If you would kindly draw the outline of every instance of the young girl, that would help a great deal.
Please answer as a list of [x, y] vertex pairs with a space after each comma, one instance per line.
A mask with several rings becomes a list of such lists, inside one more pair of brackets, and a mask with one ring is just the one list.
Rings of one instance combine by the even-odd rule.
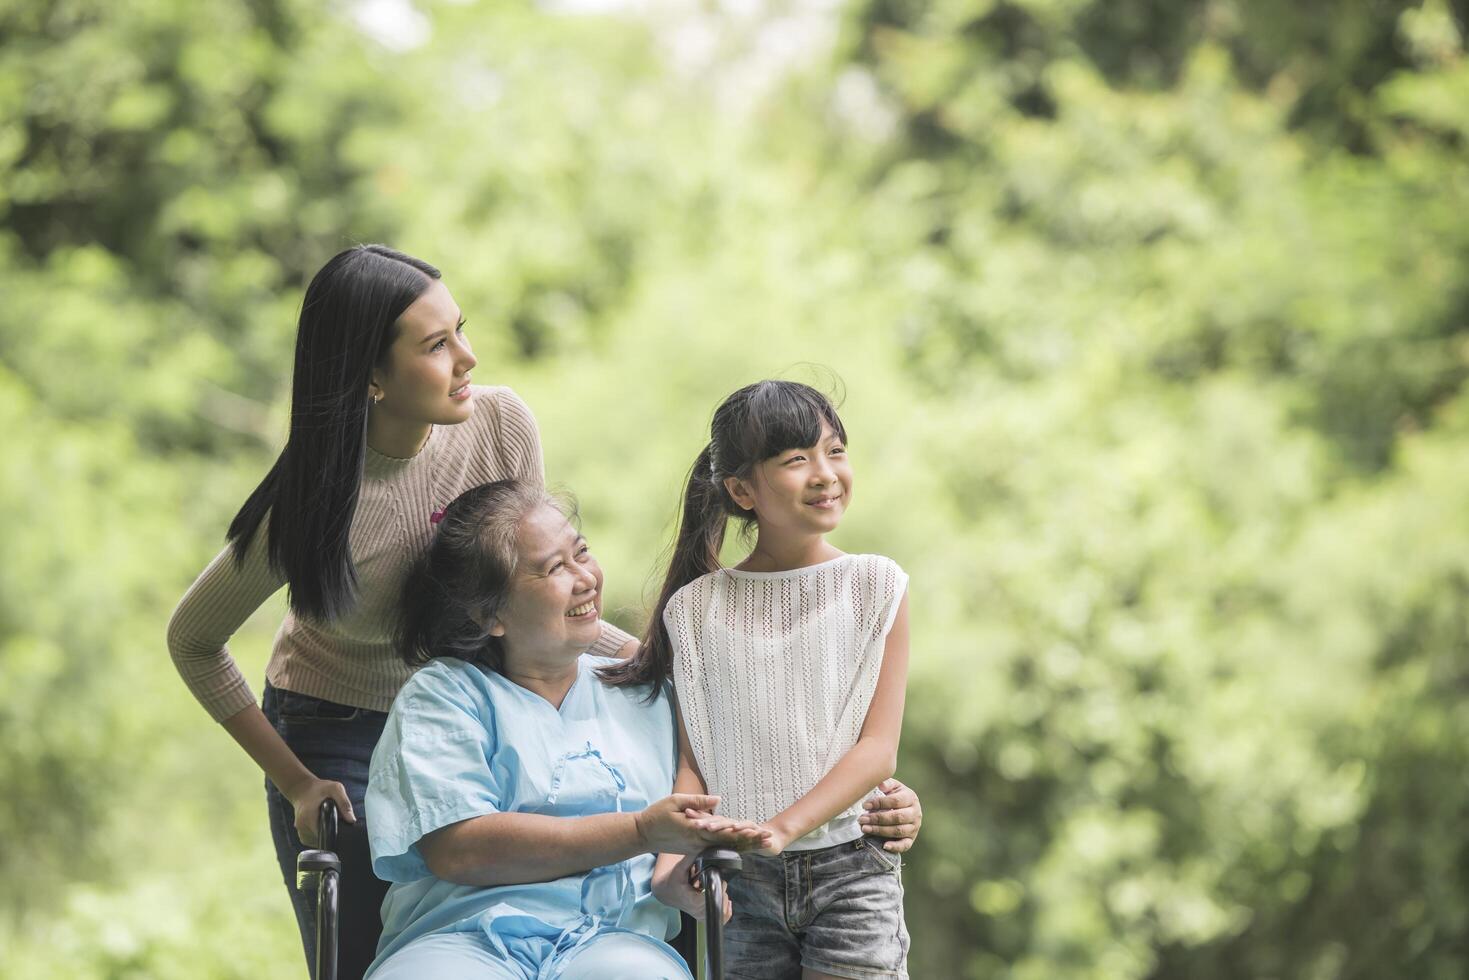
[[[743, 872], [729, 885], [735, 916], [726, 929], [726, 976], [736, 978], [906, 977], [908, 938], [903, 919], [899, 856], [864, 834], [864, 803], [895, 770], [908, 658], [906, 575], [891, 559], [843, 553], [826, 541], [852, 500], [853, 481], [844, 428], [829, 400], [808, 385], [764, 380], [729, 396], [714, 414], [710, 444], [699, 454], [689, 478], [675, 551], [653, 620], [637, 659], [612, 672], [643, 681], [673, 676], [682, 725], [676, 791], [719, 796], [719, 816], [702, 822], [710, 830], [734, 820], [754, 820], [771, 833], [770, 846], [745, 858]], [[730, 515], [756, 527], [755, 548], [738, 566], [724, 569], [718, 560], [727, 519]], [[664, 855], [655, 871], [655, 894], [669, 887], [679, 856]]]

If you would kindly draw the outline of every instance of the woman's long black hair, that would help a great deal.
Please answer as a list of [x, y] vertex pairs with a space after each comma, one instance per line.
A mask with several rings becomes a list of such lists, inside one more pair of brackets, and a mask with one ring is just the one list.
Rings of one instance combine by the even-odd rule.
[[720, 555], [729, 518], [740, 520], [746, 533], [757, 523], [753, 512], [740, 509], [723, 484], [727, 477], [750, 478], [756, 464], [791, 448], [814, 446], [820, 441], [824, 422], [845, 443], [846, 432], [831, 401], [821, 391], [800, 382], [768, 380], [745, 386], [727, 397], [713, 413], [710, 443], [699, 453], [690, 469], [682, 499], [679, 526], [669, 567], [637, 655], [628, 662], [601, 670], [601, 676], [610, 684], [654, 684], [654, 688], [671, 675], [671, 643], [662, 616], [671, 596], [688, 583], [721, 567]]
[[396, 334], [395, 320], [441, 276], [434, 266], [382, 245], [360, 245], [337, 254], [313, 278], [306, 291], [300, 315], [295, 355], [289, 435], [286, 446], [267, 475], [242, 506], [227, 530], [237, 561], [242, 562], [262, 522], [266, 522], [268, 561], [287, 579], [290, 608], [296, 613], [328, 620], [347, 612], [356, 600], [356, 577], [349, 542], [365, 461], [370, 378], [374, 367], [383, 363]]

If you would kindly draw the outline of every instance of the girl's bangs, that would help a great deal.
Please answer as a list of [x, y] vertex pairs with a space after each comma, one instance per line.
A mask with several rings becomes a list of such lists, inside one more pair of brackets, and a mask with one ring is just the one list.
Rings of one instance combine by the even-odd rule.
[[820, 392], [802, 385], [775, 385], [771, 384], [754, 393], [748, 405], [747, 425], [742, 427], [747, 459], [764, 460], [790, 449], [813, 446], [820, 441], [823, 425], [829, 426], [841, 441], [847, 441], [844, 428], [831, 403]]

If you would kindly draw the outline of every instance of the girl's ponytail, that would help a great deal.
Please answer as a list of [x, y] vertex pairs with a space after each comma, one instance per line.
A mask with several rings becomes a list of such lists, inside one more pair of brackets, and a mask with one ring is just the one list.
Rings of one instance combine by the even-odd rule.
[[689, 473], [682, 499], [679, 527], [665, 579], [641, 641], [639, 652], [630, 661], [601, 669], [600, 675], [604, 681], [615, 686], [651, 684], [650, 699], [657, 696], [659, 684], [671, 675], [671, 642], [663, 620], [663, 613], [672, 596], [690, 582], [721, 567], [720, 556], [728, 516], [737, 511], [714, 467], [712, 443], [700, 452]]

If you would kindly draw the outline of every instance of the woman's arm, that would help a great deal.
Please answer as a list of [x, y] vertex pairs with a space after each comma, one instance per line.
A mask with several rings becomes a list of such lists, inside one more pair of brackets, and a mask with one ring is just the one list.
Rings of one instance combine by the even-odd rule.
[[171, 616], [166, 639], [172, 660], [189, 690], [293, 804], [298, 835], [308, 844], [315, 843], [317, 812], [322, 799], [334, 798], [343, 818], [355, 823], [355, 815], [342, 784], [318, 779], [289, 748], [262, 713], [228, 648], [228, 641], [249, 616], [284, 584], [284, 577], [272, 570], [264, 552], [268, 522], [261, 522], [242, 563], [236, 561], [232, 544], [225, 547], [190, 587]]
[[321, 801], [329, 797], [335, 801], [340, 815], [349, 822], [356, 823], [356, 817], [345, 789], [340, 782], [320, 779], [306, 767], [283, 740], [258, 706], [253, 703], [223, 721], [223, 727], [259, 766], [287, 799], [291, 801], [295, 812], [294, 821], [298, 836], [309, 846], [316, 844], [318, 813]]
[[[857, 742], [808, 793], [763, 825], [772, 831], [771, 839], [765, 850], [769, 853], [779, 853], [788, 844], [839, 814], [892, 775], [895, 770], [904, 704], [909, 650], [908, 637], [908, 600], [905, 592], [887, 637], [875, 692]], [[699, 827], [711, 830], [721, 827], [720, 817], [698, 820]]]
[[190, 691], [218, 723], [256, 702], [228, 647], [229, 640], [251, 615], [286, 583], [284, 577], [271, 568], [265, 552], [266, 522], [261, 522], [242, 562], [236, 561], [232, 544], [226, 545], [187, 590], [169, 620], [166, 641], [173, 663]]
[[489, 759], [500, 751], [496, 726], [451, 673], [430, 667], [416, 673], [399, 694], [372, 760], [366, 805], [376, 815], [370, 827], [376, 872], [388, 880], [412, 880], [422, 873], [412, 869], [419, 859], [435, 877], [458, 884], [488, 886], [551, 880], [646, 853], [694, 853], [712, 844], [751, 848], [767, 836], [750, 821], [710, 831], [695, 827], [693, 814], [702, 817], [712, 810], [717, 800], [701, 793], [670, 795], [635, 813], [607, 813], [567, 818], [514, 810]]
[[646, 853], [692, 854], [710, 845], [753, 846], [766, 836], [752, 824], [736, 825], [716, 832], [697, 829], [686, 811], [708, 813], [718, 800], [702, 794], [673, 794], [636, 813], [613, 813], [576, 817], [559, 817], [528, 813], [500, 813], [471, 818], [424, 835], [418, 846], [430, 871], [439, 878], [462, 885], [490, 886], [551, 880]]
[[501, 813], [476, 817], [432, 831], [419, 841], [419, 848], [432, 875], [457, 884], [487, 886], [551, 880], [594, 867], [619, 862], [646, 851], [633, 814], [612, 813], [578, 817], [560, 817], [521, 813]]
[[607, 620], [602, 620], [600, 636], [587, 651], [591, 655], [628, 659], [635, 655], [640, 645], [638, 639]]
[[543, 453], [538, 425], [528, 405], [513, 390], [507, 388], [491, 389], [494, 396], [497, 445], [494, 452], [502, 462], [505, 475], [512, 476], [533, 484], [545, 485]]

